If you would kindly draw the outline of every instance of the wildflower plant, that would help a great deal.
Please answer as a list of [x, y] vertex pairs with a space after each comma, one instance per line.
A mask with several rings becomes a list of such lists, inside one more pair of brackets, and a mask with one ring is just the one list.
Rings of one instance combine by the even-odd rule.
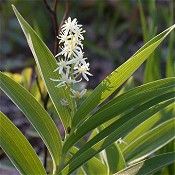
[[[158, 115], [163, 110], [172, 109], [175, 98], [175, 91], [174, 86], [175, 82], [175, 78], [171, 77], [151, 82], [131, 89], [127, 91], [122, 91], [105, 103], [103, 102], [122, 85], [141, 65], [175, 27], [175, 25], [173, 25], [149, 41], [142, 47], [129, 59], [103, 80], [78, 107], [78, 101], [86, 93], [86, 89], [77, 89], [81, 80], [89, 81], [89, 76], [93, 76], [89, 71], [89, 63], [84, 55], [82, 42], [84, 39], [83, 34], [85, 32], [75, 19], [68, 18], [63, 25], [58, 39], [60, 40], [61, 50], [56, 56], [58, 61], [37, 34], [23, 18], [13, 5], [13, 9], [21, 26], [33, 55], [37, 66], [54, 108], [62, 123], [66, 133], [64, 138], [61, 136], [57, 126], [50, 115], [29, 91], [4, 73], [0, 72], [1, 80], [0, 87], [19, 108], [24, 114], [42, 139], [50, 154], [52, 161], [52, 171], [48, 174], [59, 175], [76, 174], [80, 175], [91, 174], [108, 175], [113, 174], [117, 175], [138, 174], [142, 175], [151, 174], [171, 164], [175, 161], [175, 154], [173, 151], [162, 153], [160, 149], [173, 141], [175, 137], [174, 133], [175, 121], [173, 117], [166, 117]], [[16, 126], [2, 113], [0, 113], [1, 124], [0, 141], [1, 147], [21, 174], [47, 174], [48, 167], [44, 167], [40, 159], [26, 138]], [[79, 144], [82, 138], [88, 134], [90, 135], [83, 145]], [[167, 172], [173, 173], [173, 169], [169, 166]]]

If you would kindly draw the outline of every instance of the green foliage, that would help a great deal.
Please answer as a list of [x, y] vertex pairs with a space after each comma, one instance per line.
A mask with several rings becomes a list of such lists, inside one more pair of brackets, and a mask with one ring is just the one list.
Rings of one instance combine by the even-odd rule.
[[[49, 78], [59, 78], [59, 75], [54, 74], [53, 71], [56, 67], [56, 60], [48, 48], [36, 33], [13, 6], [14, 11], [21, 26], [33, 55], [42, 80], [50, 97], [55, 111], [60, 118], [66, 132], [67, 128], [72, 127], [70, 133], [67, 132], [64, 142], [61, 139], [60, 133], [50, 115], [41, 105], [29, 91], [29, 86], [31, 79], [26, 75], [31, 73], [30, 69], [23, 72], [24, 80], [20, 79], [18, 83], [3, 73], [0, 73], [1, 77], [1, 88], [7, 95], [20, 109], [25, 115], [36, 130], [49, 150], [52, 160], [53, 170], [52, 174], [56, 175], [73, 173], [78, 174], [132, 174], [148, 174], [153, 173], [174, 162], [174, 153], [170, 153], [160, 154], [156, 151], [168, 144], [174, 139], [174, 119], [168, 119], [157, 122], [159, 119], [152, 117], [161, 112], [172, 105], [175, 99], [175, 90], [174, 88], [175, 78], [167, 78], [155, 81], [139, 86], [128, 91], [125, 89], [107, 103], [103, 102], [120, 87], [141, 65], [153, 52], [175, 27], [175, 25], [170, 27], [149, 41], [142, 47], [127, 61], [114, 71], [98, 85], [79, 107], [76, 112], [73, 100], [70, 96], [70, 92], [65, 88], [55, 88], [55, 84]], [[8, 118], [1, 114], [3, 132], [0, 133], [1, 142], [1, 146], [17, 168], [20, 173], [25, 174], [46, 174], [46, 173], [39, 159], [29, 143], [21, 133]], [[85, 137], [89, 132], [93, 132], [84, 146], [80, 144], [81, 138]], [[64, 107], [60, 101], [65, 98], [71, 102], [70, 108]], [[103, 6], [99, 10], [99, 16], [103, 11]], [[79, 143], [79, 148], [75, 147], [75, 143]], [[19, 83], [23, 83], [23, 88]], [[151, 127], [146, 127], [151, 123]], [[129, 82], [129, 88], [132, 87]], [[103, 106], [99, 106], [102, 102]]]
[[0, 121], [1, 121], [0, 125], [1, 129], [0, 140], [0, 144], [3, 149], [15, 166], [21, 174], [46, 174], [46, 172], [40, 160], [32, 147], [28, 141], [25, 137], [14, 125], [4, 114], [0, 113]]
[[150, 155], [158, 149], [159, 149], [165, 145], [169, 142], [174, 139], [174, 137], [175, 119], [171, 119], [159, 125], [155, 128], [149, 131], [140, 137], [136, 139], [133, 143], [129, 144], [124, 150], [123, 153], [126, 159], [126, 161], [131, 161], [138, 158], [143, 159], [144, 157], [148, 157]]
[[132, 165], [125, 169], [115, 174], [116, 175], [131, 175], [129, 174], [136, 175], [148, 175], [153, 173], [159, 170], [163, 167], [174, 162], [175, 160], [175, 154], [174, 152], [172, 153], [167, 153], [160, 155], [154, 157], [140, 162], [136, 164]]
[[11, 99], [20, 109], [26, 116], [30, 122], [37, 131], [48, 148], [53, 159], [54, 163], [54, 172], [57, 164], [58, 166], [60, 158], [60, 153], [59, 151], [62, 147], [61, 138], [59, 133], [54, 122], [52, 120], [48, 114], [45, 110], [35, 99], [27, 90], [14, 81], [13, 80], [2, 73], [0, 73], [1, 84], [0, 85], [1, 88]]

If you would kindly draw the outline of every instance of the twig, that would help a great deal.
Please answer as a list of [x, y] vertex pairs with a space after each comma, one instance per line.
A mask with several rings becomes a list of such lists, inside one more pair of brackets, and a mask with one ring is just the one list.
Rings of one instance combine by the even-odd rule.
[[48, 0], [43, 0], [45, 4], [46, 7], [51, 14], [53, 13], [53, 11], [50, 7], [47, 1]]
[[46, 168], [47, 166], [47, 148], [44, 144], [44, 167], [47, 172]]
[[58, 28], [57, 13], [57, 6], [58, 0], [54, 0], [53, 10], [51, 7], [50, 7], [47, 0], [43, 0], [47, 9], [51, 15], [54, 29], [55, 38], [54, 51], [54, 55], [56, 55], [58, 51], [59, 46], [59, 42], [57, 38], [55, 37], [58, 36]]
[[68, 18], [70, 6], [70, 0], [66, 0], [66, 7], [64, 15], [60, 24], [59, 27], [58, 33], [60, 33], [61, 27], [66, 19]]
[[43, 105], [46, 110], [47, 110], [47, 106], [49, 99], [49, 94], [47, 93], [45, 97], [44, 104]]
[[[66, 19], [68, 18], [70, 6], [70, 0], [66, 0], [66, 7], [64, 15], [60, 24], [58, 28], [57, 12], [57, 6], [58, 0], [55, 0], [54, 2], [53, 9], [50, 7], [47, 0], [43, 0], [47, 9], [50, 13], [51, 15], [54, 28], [54, 32], [56, 37], [57, 35], [58, 36], [60, 32], [61, 28], [61, 27]], [[59, 41], [55, 36], [55, 41], [54, 50], [54, 55], [56, 55], [58, 51], [59, 45]]]
[[[54, 11], [53, 16], [53, 23], [55, 30], [55, 36], [56, 36], [58, 36], [59, 32], [58, 34], [58, 26], [57, 15], [56, 10], [57, 12], [57, 2], [59, 1], [55, 0], [54, 2], [53, 13]], [[59, 46], [59, 42], [57, 38], [55, 37], [55, 44], [54, 51], [54, 55], [56, 55], [58, 51]]]

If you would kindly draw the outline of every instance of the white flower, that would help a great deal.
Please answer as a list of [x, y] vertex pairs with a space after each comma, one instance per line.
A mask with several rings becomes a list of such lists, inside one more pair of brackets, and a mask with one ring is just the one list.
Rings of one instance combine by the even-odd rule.
[[64, 86], [68, 86], [73, 83], [73, 84], [78, 82], [80, 81], [72, 80], [72, 79], [65, 76], [65, 75], [61, 75], [63, 76], [59, 79], [54, 79], [50, 78], [52, 81], [59, 82], [55, 87], [59, 88]]
[[57, 63], [58, 66], [59, 67], [55, 69], [54, 72], [58, 70], [59, 72], [59, 74], [65, 73], [63, 72], [64, 68], [66, 69], [70, 69], [70, 66], [68, 66], [69, 64], [69, 62], [65, 61], [62, 59], [61, 58], [60, 62]]
[[65, 23], [64, 26], [63, 24], [61, 28], [63, 33], [66, 35], [67, 35], [69, 31], [74, 32], [75, 33], [77, 29], [81, 27], [83, 25], [78, 25], [77, 23], [77, 19], [76, 18], [72, 21], [70, 17], [66, 20], [65, 19]]
[[59, 44], [62, 43], [66, 42], [67, 40], [71, 39], [72, 35], [67, 35], [69, 36], [66, 35], [62, 32], [60, 32], [59, 37], [57, 35], [57, 37], [60, 41], [59, 40]]
[[78, 25], [77, 22], [77, 20], [75, 19], [72, 21], [70, 17], [65, 21], [65, 24], [61, 27], [62, 29], [58, 38], [60, 39], [60, 42], [58, 43], [63, 43], [63, 46], [61, 48], [62, 51], [56, 55], [56, 57], [60, 55], [64, 55], [64, 56], [69, 58], [73, 55], [76, 56], [78, 52], [80, 52], [83, 47], [83, 43], [82, 45], [81, 40], [84, 40], [84, 38], [82, 34], [86, 31], [81, 29], [83, 28], [79, 28], [83, 25]]
[[81, 51], [81, 47], [75, 43], [73, 42], [70, 44], [68, 44], [61, 48], [62, 50], [58, 55], [57, 53], [56, 57], [60, 55], [64, 55], [64, 56], [69, 58], [72, 56], [70, 55], [75, 55], [76, 53]]
[[71, 89], [72, 95], [71, 97], [79, 99], [83, 97], [87, 90], [88, 89], [83, 89], [81, 92], [77, 91], [76, 91], [73, 89]]
[[59, 82], [58, 85], [55, 86], [58, 88], [65, 86], [71, 86], [69, 85], [73, 84], [77, 83], [81, 81], [81, 79], [77, 81], [78, 80], [75, 80], [68, 76], [68, 73], [64, 74], [66, 73], [62, 73], [61, 76], [61, 78], [59, 79], [54, 79], [50, 78], [52, 81]]
[[80, 63], [85, 64], [86, 64], [86, 61], [84, 61], [88, 58], [84, 58], [83, 55], [84, 53], [81, 51], [80, 51], [76, 53], [75, 57], [72, 57], [74, 58], [70, 60], [69, 63], [71, 64], [75, 64], [74, 67], [77, 67]]
[[82, 74], [82, 75], [86, 81], [89, 81], [88, 77], [87, 76], [87, 75], [92, 76], [94, 76], [92, 74], [88, 72], [90, 68], [89, 67], [89, 63], [85, 64], [81, 64], [83, 65], [79, 64], [80, 65], [74, 68], [75, 69], [74, 74]]
[[[56, 79], [51, 79], [51, 80], [59, 83], [55, 86], [58, 88], [65, 86], [69, 89], [71, 93], [71, 97], [74, 98], [78, 99], [82, 98], [85, 93], [86, 93], [86, 88], [81, 91], [77, 91], [73, 89], [73, 85], [76, 83], [80, 82], [82, 79], [77, 80], [77, 78], [80, 74], [85, 80], [89, 81], [89, 79], [86, 75], [92, 76], [92, 75], [89, 71], [89, 63], [86, 63], [87, 58], [84, 57], [83, 46], [82, 41], [84, 40], [83, 33], [85, 33], [85, 30], [81, 29], [82, 25], [77, 24], [77, 19], [73, 19], [73, 20], [69, 17], [61, 27], [61, 31], [58, 38], [60, 40], [59, 43], [61, 46], [61, 51], [54, 57], [63, 56], [57, 64], [58, 66], [54, 71], [54, 72], [58, 71], [60, 78]], [[68, 104], [69, 103], [65, 100], [63, 98], [61, 102], [63, 106], [67, 106]]]
[[85, 33], [85, 30], [82, 30], [82, 28], [77, 28], [74, 35], [76, 40], [84, 40], [84, 38], [82, 34]]

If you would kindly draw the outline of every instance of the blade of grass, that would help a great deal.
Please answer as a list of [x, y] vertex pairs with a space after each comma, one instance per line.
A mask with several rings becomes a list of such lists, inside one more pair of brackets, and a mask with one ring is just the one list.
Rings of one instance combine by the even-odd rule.
[[110, 174], [113, 174], [125, 168], [126, 166], [125, 160], [123, 155], [120, 149], [116, 143], [114, 143], [112, 144], [105, 149], [106, 154], [107, 158], [108, 165]]
[[[91, 175], [95, 174], [93, 175], [98, 174], [107, 174], [107, 170], [108, 171], [106, 166], [98, 159], [95, 157], [93, 157], [84, 164], [84, 170], [88, 172], [88, 174], [93, 174]], [[75, 154], [77, 153], [79, 149], [75, 147], [72, 147], [71, 151], [70, 149], [70, 153], [74, 155]]]

